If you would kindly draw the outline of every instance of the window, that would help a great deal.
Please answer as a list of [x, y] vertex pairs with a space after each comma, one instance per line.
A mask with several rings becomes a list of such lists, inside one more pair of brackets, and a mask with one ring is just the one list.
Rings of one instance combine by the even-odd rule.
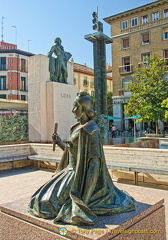
[[165, 81], [168, 81], [168, 74], [167, 72], [164, 76]]
[[0, 70], [7, 70], [6, 67], [6, 57], [0, 57]]
[[25, 59], [21, 59], [21, 72], [26, 72], [26, 60]]
[[6, 76], [0, 76], [0, 90], [6, 90]]
[[142, 44], [148, 44], [149, 42], [149, 33], [143, 33], [142, 36]]
[[149, 56], [150, 58], [150, 53], [146, 53], [142, 54], [142, 62], [143, 62], [148, 65], [149, 65], [148, 60]]
[[95, 96], [95, 92], [93, 91], [91, 91], [91, 96]]
[[2, 99], [6, 99], [6, 94], [0, 94], [0, 98]]
[[148, 16], [146, 15], [142, 17], [142, 24], [148, 23]]
[[128, 86], [130, 82], [131, 84], [131, 79], [126, 79], [125, 77], [122, 82], [122, 85], [124, 89], [128, 89]]
[[21, 86], [20, 90], [22, 91], [26, 91], [26, 78], [25, 77], [21, 77]]
[[159, 19], [159, 12], [156, 12], [152, 14], [152, 20], [154, 21]]
[[168, 17], [168, 9], [165, 9], [163, 12], [163, 17]]
[[88, 86], [88, 84], [87, 77], [84, 77], [83, 84], [84, 86]]
[[122, 21], [122, 29], [127, 29], [128, 27], [128, 20], [124, 21]]
[[168, 28], [164, 28], [163, 31], [163, 39], [168, 39]]
[[129, 38], [125, 38], [123, 39], [122, 40], [122, 47], [124, 48], [128, 48], [129, 46]]
[[167, 62], [168, 65], [168, 49], [165, 49], [163, 53], [164, 60]]
[[130, 70], [130, 57], [126, 57], [124, 58], [123, 59], [123, 64], [124, 72], [129, 72]]
[[21, 95], [21, 100], [26, 101], [26, 95]]
[[164, 58], [168, 59], [168, 49], [165, 49], [164, 52], [163, 56], [164, 54]]
[[133, 27], [138, 25], [138, 18], [136, 18], [138, 17], [131, 19], [131, 26]]

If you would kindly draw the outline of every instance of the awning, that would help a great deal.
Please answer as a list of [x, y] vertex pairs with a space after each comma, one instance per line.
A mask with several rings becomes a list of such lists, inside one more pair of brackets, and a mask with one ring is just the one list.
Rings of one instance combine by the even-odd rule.
[[140, 115], [135, 115], [137, 116], [134, 116], [126, 118], [120, 118], [112, 116], [108, 116], [108, 120], [121, 119], [125, 119], [123, 120], [127, 119], [125, 120], [130, 119], [139, 119], [140, 117]]
[[4, 99], [0, 99], [0, 110], [4, 110], [2, 109], [9, 110], [20, 110], [24, 111], [23, 110], [27, 111], [28, 109], [28, 103], [27, 101], [17, 100]]

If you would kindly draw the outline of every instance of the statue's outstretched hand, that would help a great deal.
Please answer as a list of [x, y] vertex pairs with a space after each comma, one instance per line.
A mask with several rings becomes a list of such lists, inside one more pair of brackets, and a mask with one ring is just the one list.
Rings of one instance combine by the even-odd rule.
[[53, 143], [54, 142], [58, 143], [57, 144], [62, 141], [58, 134], [57, 133], [53, 133], [52, 136]]

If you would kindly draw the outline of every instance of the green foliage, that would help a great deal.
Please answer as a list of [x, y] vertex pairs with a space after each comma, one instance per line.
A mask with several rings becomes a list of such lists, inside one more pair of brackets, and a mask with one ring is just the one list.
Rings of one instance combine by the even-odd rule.
[[166, 99], [164, 99], [161, 105], [164, 109], [165, 111], [165, 120], [166, 118], [168, 122], [168, 98]]
[[0, 116], [0, 142], [16, 141], [27, 140], [28, 140], [28, 116], [7, 116], [4, 115]]
[[113, 116], [113, 106], [112, 99], [113, 93], [112, 92], [108, 92], [107, 95], [107, 108], [108, 116]]
[[161, 121], [165, 121], [164, 110], [161, 105], [163, 100], [168, 97], [168, 81], [164, 80], [164, 75], [168, 69], [165, 61], [161, 60], [154, 56], [147, 58], [147, 61], [142, 64], [144, 65], [140, 68], [137, 68], [137, 72], [133, 76], [136, 81], [129, 84], [128, 86], [129, 90], [132, 94], [129, 101], [125, 106], [125, 113], [129, 116], [139, 115], [142, 117], [137, 122], [149, 122], [147, 121], [157, 122], [159, 118]]

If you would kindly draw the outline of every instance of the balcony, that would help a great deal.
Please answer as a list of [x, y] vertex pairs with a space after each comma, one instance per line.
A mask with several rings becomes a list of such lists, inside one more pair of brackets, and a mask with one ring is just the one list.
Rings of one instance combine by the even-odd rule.
[[138, 63], [138, 68], [143, 68], [141, 67], [146, 68], [150, 68], [150, 66], [148, 62], [146, 61], [147, 62], [142, 62]]
[[124, 74], [133, 73], [133, 66], [131, 63], [130, 65], [126, 65], [122, 66], [119, 67], [119, 72], [120, 74]]

